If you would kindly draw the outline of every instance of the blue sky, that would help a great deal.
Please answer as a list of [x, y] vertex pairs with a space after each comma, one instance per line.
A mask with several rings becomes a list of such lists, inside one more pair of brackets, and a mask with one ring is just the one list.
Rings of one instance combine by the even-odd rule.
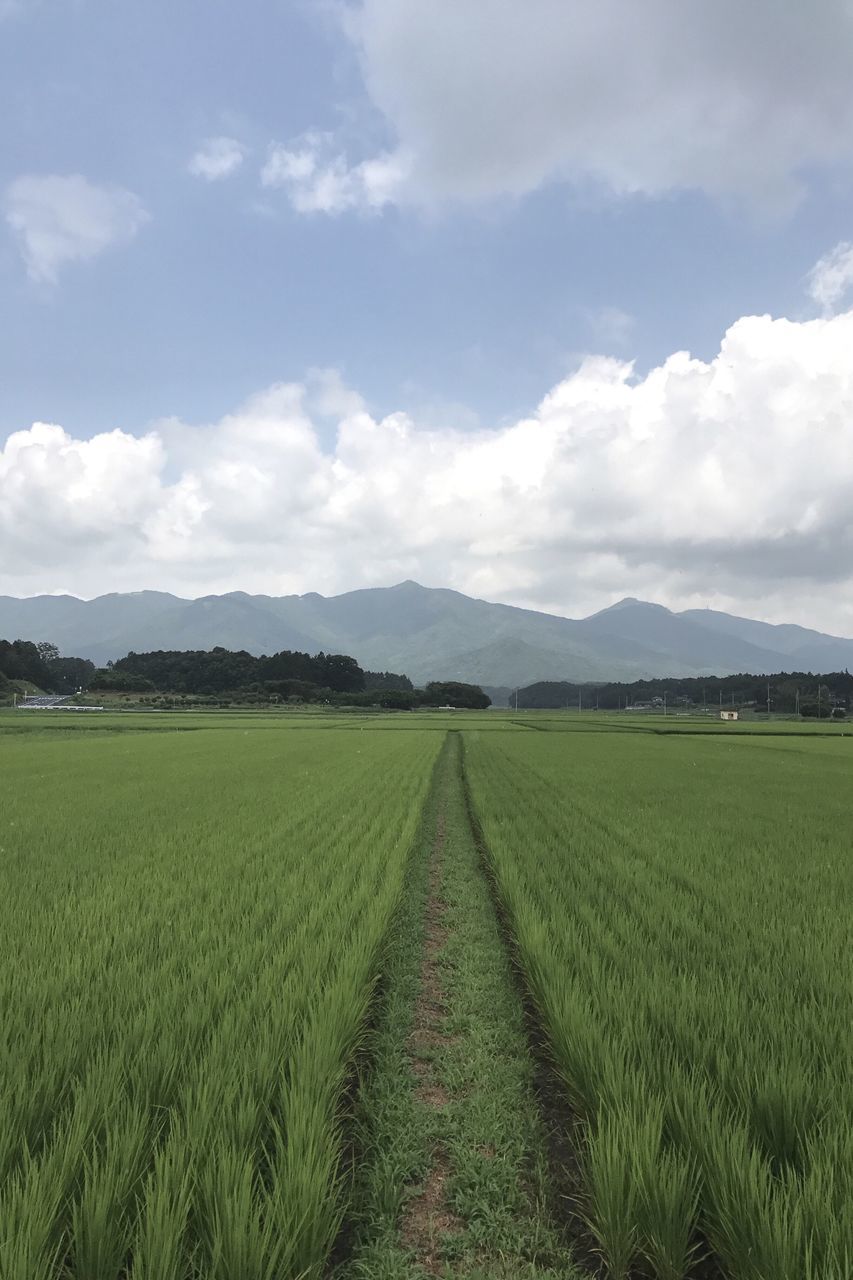
[[[619, 384], [636, 392], [685, 349], [721, 379], [724, 334], [750, 315], [789, 319], [800, 339], [791, 353], [788, 330], [769, 328], [783, 368], [801, 365], [802, 397], [814, 396], [813, 349], [843, 352], [821, 376], [833, 389], [806, 413], [830, 459], [853, 445], [833, 417], [850, 392], [844, 326], [852, 276], [853, 11], [847, 0], [828, 0], [816, 16], [758, 0], [747, 15], [731, 1], [690, 11], [664, 0], [628, 11], [609, 0], [592, 11], [574, 0], [366, 1], [356, 3], [74, 0], [0, 0], [0, 442], [19, 441], [0, 466], [0, 587], [11, 594], [129, 588], [337, 590], [410, 576], [568, 613], [607, 603], [630, 590], [676, 605], [704, 602], [853, 629], [853, 615], [826, 602], [826, 582], [846, 583], [844, 497], [798, 486], [795, 465], [774, 479], [771, 510], [751, 490], [752, 520], [733, 518], [731, 494], [720, 493], [704, 528], [652, 524], [665, 476], [707, 476], [692, 510], [704, 512], [710, 476], [759, 468], [763, 449], [814, 452], [814, 439], [794, 442], [771, 383], [756, 392], [756, 370], [775, 367], [762, 339], [736, 344], [750, 417], [733, 432], [732, 412], [693, 452], [707, 379], [694, 368], [692, 391], [669, 382], [659, 464], [643, 512], [633, 485], [603, 495], [593, 520], [578, 486], [623, 457], [627, 476], [644, 473], [643, 394], [611, 406], [614, 370], [588, 357], [635, 362]], [[428, 491], [455, 492], [475, 438], [483, 444], [476, 517], [448, 543], [442, 511], [389, 499], [422, 480]], [[263, 472], [275, 464], [280, 502], [256, 529], [232, 518], [222, 476], [235, 466], [231, 451]], [[280, 384], [301, 387], [302, 453], [279, 448], [292, 429], [293, 397], [254, 439], [251, 460], [227, 433]], [[117, 501], [103, 456], [155, 438], [146, 502]], [[496, 464], [521, 420], [539, 423], [526, 447], [551, 461], [524, 481]], [[403, 414], [408, 444], [392, 476], [382, 466], [395, 449], [362, 447]], [[48, 502], [53, 542], [20, 532], [24, 500]], [[77, 476], [80, 501], [35, 489], [46, 467]], [[542, 401], [569, 385], [586, 397], [582, 414], [571, 391], [550, 436]], [[308, 450], [318, 453], [309, 470], [314, 506], [286, 496]], [[792, 538], [791, 573], [737, 572], [737, 561], [776, 564]], [[21, 444], [34, 423], [53, 424], [63, 435]], [[331, 528], [359, 547], [359, 557], [335, 556]], [[547, 483], [568, 451], [574, 460], [559, 492]], [[591, 406], [605, 404], [599, 432], [587, 426]], [[573, 507], [571, 529], [555, 515]], [[180, 539], [194, 520], [191, 550]]]

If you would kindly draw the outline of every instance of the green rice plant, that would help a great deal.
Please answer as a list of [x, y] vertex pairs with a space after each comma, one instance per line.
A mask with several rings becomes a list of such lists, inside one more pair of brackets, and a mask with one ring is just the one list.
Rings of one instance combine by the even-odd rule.
[[[843, 1274], [853, 1249], [853, 1130], [849, 1085], [853, 975], [843, 903], [853, 898], [853, 869], [845, 845], [851, 740], [672, 735], [668, 738], [612, 733], [560, 733], [556, 727], [546, 734], [466, 736], [465, 767], [494, 876], [530, 991], [567, 1090], [589, 1129], [592, 1173], [609, 1189], [623, 1266], [630, 1226], [647, 1261], [662, 1274], [681, 1274], [689, 1256], [694, 1220], [733, 1276], [747, 1280]], [[615, 1109], [635, 1116], [634, 1221], [617, 1209], [625, 1204], [612, 1118], [601, 1128], [601, 1117]], [[643, 1131], [642, 1117], [660, 1113], [660, 1151]]]
[[0, 1028], [0, 1220], [15, 1227], [0, 1239], [0, 1280], [111, 1279], [125, 1272], [133, 1280], [191, 1280], [203, 1276], [314, 1276], [323, 1268], [342, 1214], [340, 1103], [376, 979], [383, 940], [395, 909], [441, 736], [426, 732], [364, 737], [313, 729], [294, 732], [279, 725], [278, 731], [106, 734], [0, 740], [0, 774], [10, 787], [0, 819], [5, 857], [0, 862], [0, 1001], [9, 1014]]
[[118, 1275], [127, 1252], [127, 1227], [139, 1180], [150, 1158], [152, 1142], [151, 1124], [147, 1115], [125, 1104], [111, 1119], [103, 1148], [98, 1148], [84, 1158], [82, 1188], [73, 1203], [71, 1217], [71, 1243], [74, 1280], [100, 1280], [104, 1277]]
[[588, 1190], [587, 1222], [595, 1238], [612, 1280], [626, 1280], [639, 1243], [637, 1228], [637, 1189], [634, 1177], [631, 1146], [632, 1126], [625, 1112], [606, 1111], [599, 1117], [595, 1127], [589, 1134], [584, 1160]]
[[25, 1152], [20, 1168], [15, 1171], [4, 1188], [0, 1213], [0, 1280], [50, 1280], [57, 1275], [66, 1241], [59, 1223], [63, 1191], [49, 1172], [41, 1170]]
[[818, 1088], [808, 1068], [800, 1061], [780, 1059], [772, 1055], [761, 1067], [753, 1066], [744, 1072], [739, 1081], [741, 1106], [750, 1119], [751, 1127], [767, 1153], [776, 1172], [781, 1173], [787, 1168], [801, 1169], [806, 1139], [820, 1122], [822, 1107], [818, 1100]]
[[259, 1187], [253, 1157], [223, 1142], [216, 1141], [201, 1172], [199, 1191], [200, 1263], [204, 1274], [212, 1280], [273, 1280], [285, 1273], [281, 1265], [290, 1237], [279, 1233], [275, 1215], [266, 1212], [265, 1196]]
[[194, 1192], [194, 1177], [169, 1150], [156, 1155], [139, 1201], [135, 1229], [130, 1241], [132, 1261], [129, 1280], [185, 1280], [194, 1261], [195, 1253], [188, 1254], [185, 1248], [188, 1218]]
[[696, 1254], [695, 1234], [697, 1222], [700, 1183], [696, 1167], [690, 1158], [671, 1150], [660, 1151], [653, 1165], [641, 1163], [635, 1166], [638, 1204], [638, 1219], [643, 1253], [658, 1280], [680, 1280], [686, 1276]]

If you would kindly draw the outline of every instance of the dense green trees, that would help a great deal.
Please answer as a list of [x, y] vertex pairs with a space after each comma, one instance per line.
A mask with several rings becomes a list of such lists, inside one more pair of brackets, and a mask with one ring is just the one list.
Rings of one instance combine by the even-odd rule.
[[75, 693], [79, 688], [84, 690], [89, 687], [96, 669], [94, 663], [89, 660], [76, 657], [60, 657], [50, 660], [49, 666], [50, 674], [53, 685], [51, 691], [66, 694]]
[[459, 708], [476, 709], [487, 709], [491, 704], [491, 700], [479, 686], [460, 682], [451, 681], [447, 682], [429, 682], [426, 686], [423, 698], [423, 704], [435, 706], [448, 705]]
[[50, 689], [51, 678], [48, 665], [41, 655], [38, 647], [35, 643], [21, 640], [10, 641], [0, 640], [0, 669], [9, 681], [25, 681], [36, 685], [41, 688]]
[[[131, 653], [114, 664], [110, 671], [148, 680], [153, 688], [173, 693], [210, 694], [228, 692], [257, 685], [284, 696], [300, 692], [307, 687], [321, 688], [340, 693], [361, 691], [364, 687], [364, 674], [355, 659], [347, 655], [320, 653], [314, 656], [300, 652], [285, 651], [269, 656], [256, 657], [243, 650], [234, 652], [221, 647], [216, 647], [209, 651], [157, 651], [146, 653]], [[114, 687], [103, 682], [110, 678], [99, 671], [95, 687], [103, 688]]]
[[130, 677], [151, 682], [145, 687], [168, 693], [197, 695], [236, 694], [283, 700], [322, 701], [398, 709], [449, 704], [469, 708], [486, 708], [491, 702], [478, 686], [454, 682], [432, 682], [423, 690], [415, 690], [407, 675], [388, 672], [364, 672], [352, 656], [319, 652], [314, 656], [298, 651], [283, 651], [269, 656], [255, 657], [245, 651], [234, 652], [218, 647], [210, 651], [159, 651], [142, 654], [131, 652], [108, 669], [98, 673], [92, 687], [102, 689], [131, 688], [116, 682]]
[[18, 639], [14, 641], [0, 640], [0, 688], [7, 687], [11, 681], [19, 681], [34, 685], [46, 692], [68, 694], [87, 687], [95, 671], [95, 665], [87, 660], [73, 657], [63, 658], [57, 646], [48, 642], [35, 643]]
[[319, 702], [409, 710], [419, 706], [489, 707], [491, 701], [478, 686], [454, 682], [434, 682], [417, 691], [406, 674], [389, 672], [365, 672], [350, 655], [288, 651], [257, 657], [244, 650], [232, 651], [219, 646], [210, 650], [133, 652], [98, 670], [86, 659], [61, 657], [57, 646], [46, 643], [0, 641], [0, 690], [8, 691], [9, 681], [26, 681], [50, 693], [73, 693], [79, 688], [126, 694], [163, 694], [250, 702], [289, 701]]
[[365, 686], [366, 691], [381, 690], [393, 690], [398, 691], [402, 690], [413, 691], [414, 687], [407, 675], [387, 671], [382, 672], [364, 671]]

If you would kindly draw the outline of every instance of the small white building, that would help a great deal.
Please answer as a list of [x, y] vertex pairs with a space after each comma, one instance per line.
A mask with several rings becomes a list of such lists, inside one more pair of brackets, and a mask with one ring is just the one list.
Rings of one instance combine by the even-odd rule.
[[737, 710], [720, 710], [720, 716], [721, 720], [728, 721], [737, 721], [739, 717], [739, 714]]

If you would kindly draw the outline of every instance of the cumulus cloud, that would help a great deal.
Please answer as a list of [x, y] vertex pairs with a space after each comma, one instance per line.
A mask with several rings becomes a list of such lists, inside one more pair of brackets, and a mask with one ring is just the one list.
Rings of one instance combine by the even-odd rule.
[[6, 221], [17, 239], [29, 276], [36, 282], [55, 283], [60, 269], [64, 264], [90, 260], [109, 248], [129, 242], [149, 219], [137, 195], [119, 186], [94, 184], [79, 174], [66, 175], [22, 175], [11, 183], [6, 192], [5, 205]]
[[[117, 431], [77, 441], [57, 426], [38, 425], [11, 436], [0, 456], [0, 589], [17, 595], [73, 582], [81, 595], [148, 586], [195, 594], [214, 590], [335, 591], [412, 577], [491, 598], [578, 614], [628, 593], [681, 606], [699, 604], [853, 631], [853, 312], [800, 323], [765, 316], [740, 319], [725, 335], [717, 357], [706, 363], [680, 351], [639, 379], [626, 361], [594, 356], [549, 392], [530, 416], [505, 427], [467, 431], [423, 427], [401, 412], [377, 419], [334, 373], [319, 370], [308, 383], [273, 386], [212, 425], [161, 422], [140, 438]], [[338, 414], [335, 444], [324, 449], [324, 414]]]
[[808, 279], [808, 290], [812, 299], [826, 311], [832, 311], [853, 287], [853, 242], [840, 242], [835, 248], [819, 260], [810, 273]]
[[408, 173], [408, 162], [401, 153], [383, 153], [354, 164], [336, 149], [332, 134], [310, 133], [290, 145], [272, 144], [260, 175], [264, 187], [283, 189], [297, 212], [336, 214], [349, 210], [375, 211], [394, 201], [403, 190]]
[[233, 138], [225, 136], [218, 136], [206, 139], [191, 158], [188, 167], [191, 174], [209, 181], [221, 180], [235, 173], [242, 165], [245, 155], [245, 148], [240, 142]]
[[848, 164], [853, 156], [853, 7], [848, 0], [825, 0], [819, 5], [779, 4], [777, 0], [719, 0], [714, 4], [678, 4], [665, 0], [628, 4], [621, 0], [528, 0], [523, 5], [510, 0], [362, 0], [344, 9], [346, 30], [360, 52], [367, 90], [412, 165], [410, 193], [424, 199], [477, 199], [525, 193], [552, 179], [600, 183], [617, 192], [656, 194], [683, 187], [775, 205], [795, 200], [802, 171], [813, 166]]

